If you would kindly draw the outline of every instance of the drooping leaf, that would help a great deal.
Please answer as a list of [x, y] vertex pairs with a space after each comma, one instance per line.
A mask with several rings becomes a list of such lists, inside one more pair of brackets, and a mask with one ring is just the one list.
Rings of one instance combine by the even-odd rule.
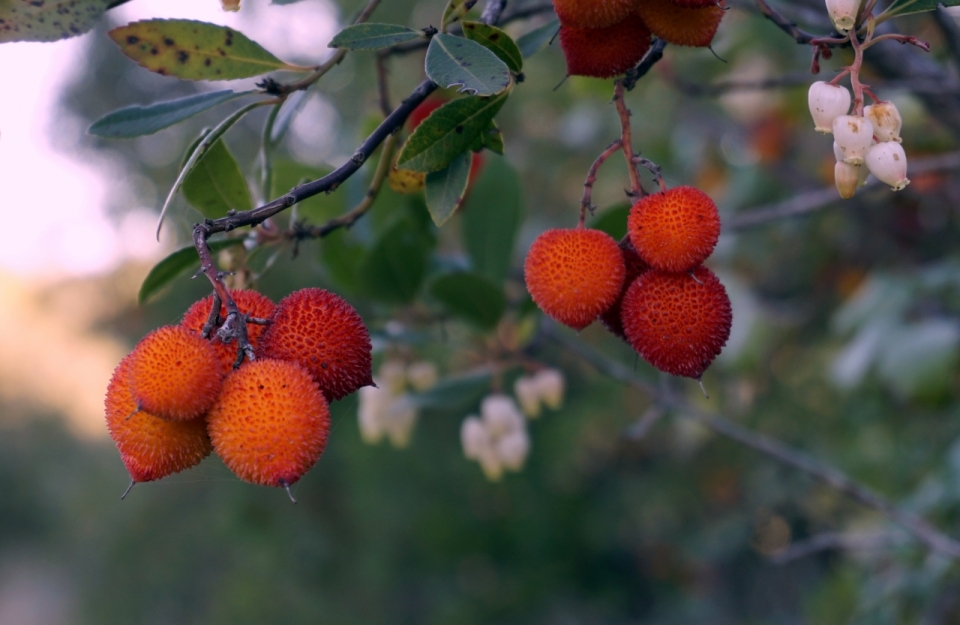
[[492, 376], [487, 370], [443, 379], [438, 384], [428, 391], [410, 394], [410, 398], [418, 408], [458, 411], [474, 406], [483, 396], [489, 393]]
[[449, 0], [441, 19], [441, 31], [445, 33], [450, 25], [463, 18], [476, 3], [478, 0]]
[[46, 0], [41, 2], [36, 0], [0, 0], [0, 43], [22, 41], [49, 42], [73, 37], [89, 31], [102, 14], [110, 7], [112, 0]]
[[215, 92], [195, 95], [175, 100], [160, 102], [146, 106], [132, 106], [111, 112], [94, 123], [88, 130], [90, 134], [105, 138], [128, 138], [151, 134], [185, 120], [220, 104], [256, 92], [252, 91], [238, 92], [229, 89]]
[[482, 45], [493, 52], [514, 72], [518, 73], [522, 71], [523, 59], [521, 52], [516, 43], [506, 32], [496, 27], [479, 22], [471, 21], [465, 21], [462, 26], [465, 37]]
[[452, 216], [454, 212], [463, 202], [469, 178], [473, 153], [466, 151], [454, 159], [448, 167], [438, 172], [431, 173], [426, 176], [425, 198], [429, 212], [436, 226], [441, 227]]
[[936, 10], [938, 5], [942, 5], [946, 7], [956, 6], [960, 6], [960, 0], [895, 0], [880, 16], [884, 20], [893, 17], [922, 12]]
[[495, 121], [491, 121], [487, 129], [481, 132], [477, 139], [477, 142], [473, 148], [475, 152], [485, 148], [499, 155], [503, 155], [505, 147], [502, 134], [498, 126]]
[[506, 101], [509, 90], [496, 96], [487, 98], [471, 97], [457, 99], [447, 103], [435, 111], [421, 124], [407, 140], [398, 158], [398, 167], [428, 173], [446, 168], [454, 158], [472, 146], [474, 141], [479, 134], [489, 127], [490, 123]]
[[[138, 296], [138, 303], [142, 305], [156, 294], [164, 287], [175, 279], [191, 270], [199, 267], [200, 261], [194, 246], [189, 246], [172, 253], [153, 267], [142, 284]], [[216, 253], [229, 247], [242, 244], [244, 240], [237, 238], [207, 242], [211, 252]]]
[[231, 209], [240, 211], [250, 210], [253, 206], [246, 180], [235, 159], [222, 140], [217, 140], [207, 151], [186, 177], [181, 185], [185, 199], [206, 217], [215, 218], [225, 216]]
[[244, 35], [230, 28], [198, 21], [177, 19], [156, 19], [136, 22], [111, 30], [108, 34], [124, 54], [148, 70], [161, 74], [192, 80], [224, 80], [250, 77], [281, 69], [304, 71], [308, 69], [287, 64]]
[[364, 49], [369, 50], [389, 47], [423, 37], [423, 33], [400, 25], [377, 23], [364, 23], [350, 26], [338, 33], [328, 45], [332, 48], [339, 48], [351, 50], [359, 50]]
[[513, 251], [522, 216], [522, 195], [519, 177], [503, 158], [490, 157], [482, 175], [471, 190], [468, 198], [460, 212], [463, 240], [475, 271], [485, 276], [495, 284], [500, 285], [509, 273], [513, 258]]
[[387, 302], [404, 303], [411, 301], [417, 294], [425, 276], [432, 242], [419, 226], [410, 219], [402, 219], [390, 228], [383, 232], [367, 255], [360, 267], [360, 275], [366, 289], [371, 297]]
[[190, 155], [170, 190], [161, 210], [158, 220], [157, 231], [158, 238], [165, 217], [173, 198], [187, 176], [193, 168], [210, 148], [223, 136], [225, 132], [248, 112], [259, 106], [263, 105], [268, 101], [259, 101], [247, 105], [236, 111], [225, 119], [202, 139]]
[[503, 292], [483, 276], [469, 272], [456, 272], [439, 277], [430, 284], [430, 292], [450, 313], [467, 321], [484, 330], [489, 330], [496, 326], [502, 315], [506, 304]]
[[471, 93], [478, 96], [490, 96], [506, 90], [511, 82], [511, 75], [508, 67], [499, 57], [487, 48], [480, 44], [465, 38], [441, 33], [433, 37], [427, 51], [425, 67], [427, 76], [441, 87], [448, 88], [458, 87], [460, 93]]
[[551, 41], [557, 34], [560, 28], [560, 22], [555, 18], [547, 23], [520, 37], [517, 41], [517, 46], [524, 59], [529, 58], [539, 51]]

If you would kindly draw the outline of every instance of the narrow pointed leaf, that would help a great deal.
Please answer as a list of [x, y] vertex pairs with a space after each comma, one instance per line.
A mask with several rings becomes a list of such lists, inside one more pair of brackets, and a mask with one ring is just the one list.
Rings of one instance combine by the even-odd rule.
[[158, 237], [165, 217], [173, 198], [193, 168], [210, 148], [220, 139], [227, 130], [251, 110], [259, 106], [265, 105], [269, 101], [260, 101], [246, 105], [229, 116], [203, 138], [187, 160], [165, 200], [158, 219], [157, 232]]
[[[142, 305], [173, 280], [191, 270], [199, 267], [200, 261], [194, 246], [189, 246], [172, 253], [153, 267], [142, 284], [138, 296], [138, 303]], [[242, 244], [244, 240], [237, 238], [207, 242], [211, 252], [216, 253], [229, 247]]]
[[960, 6], [960, 0], [895, 0], [882, 14], [883, 19], [915, 13], [935, 10], [939, 4], [947, 7], [956, 6]]
[[428, 259], [432, 246], [430, 238], [410, 218], [397, 222], [394, 226], [383, 232], [360, 266], [360, 276], [366, 290], [370, 296], [383, 301], [397, 303], [407, 303], [415, 298], [426, 274]]
[[449, 0], [441, 19], [441, 31], [445, 33], [450, 25], [463, 18], [476, 3], [478, 0]]
[[483, 276], [469, 272], [456, 272], [439, 277], [430, 284], [430, 292], [450, 313], [484, 330], [489, 330], [497, 325], [505, 309], [505, 298], [501, 289], [496, 286]]
[[207, 151], [183, 181], [182, 188], [185, 199], [207, 218], [218, 218], [226, 215], [231, 209], [240, 211], [252, 209], [252, 201], [246, 181], [235, 159], [222, 140], [217, 140]]
[[523, 215], [523, 197], [518, 173], [502, 158], [490, 156], [479, 179], [472, 188], [461, 213], [461, 235], [475, 271], [491, 280], [495, 284], [501, 284], [509, 273], [513, 260], [513, 252]]
[[398, 167], [406, 169], [428, 173], [444, 169], [459, 155], [470, 148], [480, 133], [489, 128], [492, 120], [506, 102], [509, 91], [490, 98], [469, 97], [457, 99], [447, 103], [435, 111], [423, 122], [416, 129], [406, 142], [398, 158]]
[[518, 73], [522, 71], [523, 63], [523, 57], [516, 43], [507, 33], [497, 27], [485, 24], [481, 22], [465, 21], [462, 26], [465, 37], [482, 45], [493, 52], [514, 72]]
[[472, 162], [472, 153], [468, 151], [461, 154], [452, 161], [448, 167], [438, 172], [431, 173], [426, 176], [425, 198], [429, 212], [436, 226], [441, 227], [463, 203]]
[[132, 106], [114, 111], [95, 122], [88, 130], [90, 134], [105, 138], [127, 138], [151, 134], [185, 120], [216, 106], [244, 95], [255, 93], [254, 91], [236, 92], [229, 89], [215, 92], [195, 95], [175, 100], [160, 102], [146, 106]]
[[47, 42], [70, 38], [84, 33], [90, 30], [98, 19], [111, 5], [111, 0], [5, 0], [0, 0], [0, 43], [22, 41]]
[[329, 47], [352, 50], [358, 50], [365, 49], [369, 50], [389, 47], [419, 38], [424, 36], [422, 32], [398, 25], [377, 23], [365, 23], [350, 26], [338, 33], [329, 44]]
[[557, 34], [560, 28], [560, 23], [556, 18], [520, 37], [517, 41], [517, 45], [524, 59], [532, 56], [548, 44]]
[[427, 76], [441, 87], [448, 88], [458, 88], [459, 92], [482, 96], [491, 96], [507, 89], [511, 81], [510, 71], [506, 64], [494, 53], [482, 45], [465, 38], [441, 33], [433, 37], [427, 51], [425, 68]]
[[124, 54], [148, 70], [161, 74], [192, 80], [224, 80], [250, 77], [281, 69], [304, 71], [309, 69], [286, 64], [255, 42], [231, 28], [198, 21], [175, 19], [155, 19], [136, 22], [111, 30], [108, 34]]

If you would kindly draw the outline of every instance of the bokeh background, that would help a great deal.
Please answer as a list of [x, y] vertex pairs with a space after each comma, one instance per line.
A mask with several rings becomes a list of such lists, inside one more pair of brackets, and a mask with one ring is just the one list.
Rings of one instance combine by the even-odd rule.
[[[355, 396], [335, 404], [330, 446], [319, 464], [294, 489], [300, 504], [291, 506], [282, 491], [241, 484], [215, 458], [162, 482], [139, 485], [121, 502], [128, 478], [102, 422], [102, 396], [113, 367], [144, 333], [176, 320], [210, 286], [184, 276], [143, 307], [136, 304], [137, 290], [152, 264], [187, 241], [196, 212], [179, 199], [159, 243], [153, 237], [156, 213], [194, 136], [226, 115], [222, 108], [145, 138], [108, 143], [85, 134], [90, 123], [113, 109], [219, 88], [152, 75], [124, 58], [103, 33], [114, 25], [151, 17], [186, 17], [234, 26], [286, 60], [311, 65], [329, 54], [325, 44], [361, 5], [353, 0], [305, 0], [291, 5], [245, 0], [239, 13], [223, 13], [215, 0], [134, 0], [114, 10], [87, 36], [51, 44], [0, 45], [0, 208], [4, 221], [0, 270], [0, 625], [252, 623], [960, 623], [960, 568], [921, 548], [882, 517], [807, 477], [709, 432], [681, 414], [669, 414], [639, 441], [630, 433], [651, 400], [599, 374], [574, 354], [535, 334], [525, 354], [564, 371], [568, 385], [565, 406], [530, 423], [533, 448], [525, 470], [492, 484], [462, 453], [458, 430], [480, 397], [464, 397], [423, 411], [407, 449], [361, 442]], [[811, 201], [802, 215], [727, 231], [711, 262], [733, 299], [736, 326], [726, 351], [704, 378], [709, 401], [692, 381], [667, 382], [703, 408], [802, 448], [960, 536], [960, 177], [941, 167], [920, 175], [899, 195], [875, 186], [847, 202]], [[717, 199], [725, 222], [831, 187], [833, 162], [829, 138], [814, 134], [806, 103], [810, 56], [745, 2], [732, 2], [713, 51], [669, 48], [665, 59], [628, 96], [637, 148], [662, 166], [668, 185], [695, 184]], [[544, 228], [574, 224], [586, 169], [620, 131], [608, 81], [564, 78], [563, 55], [552, 45], [528, 61], [525, 79], [498, 118], [507, 146], [505, 160], [491, 156], [464, 213], [519, 201], [524, 217], [512, 259], [510, 321], [538, 320], [524, 301], [520, 269], [525, 248]], [[436, 362], [445, 378], [467, 370], [474, 352], [497, 336], [433, 317], [426, 298], [398, 304], [353, 268], [399, 211], [423, 227], [432, 248], [429, 271], [465, 264], [459, 217], [439, 233], [425, 223], [423, 203], [385, 192], [370, 215], [348, 234], [251, 260], [260, 290], [276, 299], [305, 285], [335, 288], [359, 309], [378, 338], [378, 361], [392, 352]], [[900, 19], [896, 27], [932, 42], [932, 54], [890, 43], [869, 52], [866, 80], [904, 114], [904, 145], [913, 163], [956, 151], [960, 128], [957, 21], [942, 11]], [[352, 53], [305, 98], [278, 153], [277, 193], [346, 160], [378, 117], [373, 56]], [[600, 226], [623, 233], [624, 165], [614, 159], [603, 170], [594, 195]], [[439, 22], [441, 0], [388, 0], [374, 19], [419, 27]], [[255, 187], [258, 142], [265, 115], [256, 111], [229, 133], [227, 142]], [[577, 338], [656, 383], [660, 377], [596, 324]], [[368, 170], [337, 192], [304, 208], [302, 216], [317, 220], [344, 211], [364, 195]], [[395, 102], [422, 79], [422, 52], [392, 59], [389, 82]], [[820, 2], [801, 0], [776, 5], [813, 32], [829, 31]], [[824, 549], [803, 557], [782, 557], [809, 539], [834, 534], [852, 538], [853, 549]], [[506, 26], [519, 36], [553, 17], [542, 14]], [[848, 50], [823, 63], [826, 77], [850, 60]]]

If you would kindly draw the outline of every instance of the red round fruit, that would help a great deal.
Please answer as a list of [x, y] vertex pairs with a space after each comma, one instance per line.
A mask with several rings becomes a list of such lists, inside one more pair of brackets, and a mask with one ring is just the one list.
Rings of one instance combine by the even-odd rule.
[[675, 45], [699, 47], [709, 47], [717, 31], [726, 11], [715, 3], [711, 5], [698, 7], [682, 6], [674, 0], [640, 0], [637, 4], [637, 11], [651, 32], [660, 39]]
[[196, 465], [211, 452], [212, 447], [207, 433], [205, 420], [172, 421], [160, 418], [138, 408], [131, 391], [129, 375], [131, 359], [129, 355], [120, 362], [109, 383], [105, 399], [105, 416], [109, 435], [115, 443], [124, 464], [134, 482], [146, 482], [160, 479]]
[[612, 306], [605, 312], [600, 317], [602, 323], [610, 332], [619, 337], [626, 339], [621, 318], [621, 313], [623, 298], [632, 283], [641, 275], [650, 269], [649, 265], [643, 261], [637, 253], [628, 239], [619, 243], [623, 256], [626, 270], [624, 283], [619, 296]]
[[[269, 319], [274, 313], [276, 306], [270, 299], [258, 292], [251, 290], [231, 290], [230, 292], [240, 312], [251, 317], [259, 319]], [[213, 296], [211, 295], [193, 304], [184, 315], [180, 325], [198, 333], [202, 332], [203, 328], [209, 317], [213, 303]], [[210, 340], [223, 366], [224, 376], [231, 371], [237, 359], [238, 347], [235, 341], [226, 344], [214, 335]], [[261, 336], [266, 329], [264, 325], [252, 323], [247, 323], [247, 338], [252, 347], [256, 350]], [[226, 305], [221, 305], [220, 316], [221, 324], [227, 314]], [[213, 334], [217, 333], [215, 328]]]
[[670, 274], [657, 271], [647, 271], [632, 284], [624, 297], [622, 307], [622, 323], [628, 342], [644, 359], [659, 370], [675, 375], [698, 379], [721, 351], [730, 335], [732, 320], [732, 308], [725, 289], [713, 272], [701, 266], [691, 274]]
[[628, 217], [628, 232], [634, 247], [643, 260], [656, 269], [667, 272], [687, 272], [701, 264], [713, 251], [719, 238], [721, 227], [718, 210], [712, 199], [700, 190], [689, 186], [682, 186], [644, 197], [633, 206]]
[[590, 29], [606, 28], [622, 21], [634, 10], [636, 0], [553, 0], [555, 11], [562, 25]]
[[527, 288], [536, 304], [547, 314], [558, 321], [578, 330], [583, 329], [613, 304], [622, 289], [625, 272], [623, 256], [615, 240], [603, 231], [579, 227], [575, 229], [555, 229], [546, 231], [535, 240], [526, 258], [524, 269]]
[[279, 302], [271, 323], [261, 339], [259, 357], [297, 362], [311, 374], [328, 401], [340, 399], [365, 386], [372, 385], [372, 347], [370, 337], [361, 317], [352, 306], [336, 294], [317, 288], [306, 288], [291, 294]]
[[625, 20], [605, 28], [590, 29], [564, 25], [559, 33], [561, 47], [566, 58], [568, 75], [607, 78], [621, 75], [636, 66], [650, 48], [650, 32], [641, 18], [632, 13]]

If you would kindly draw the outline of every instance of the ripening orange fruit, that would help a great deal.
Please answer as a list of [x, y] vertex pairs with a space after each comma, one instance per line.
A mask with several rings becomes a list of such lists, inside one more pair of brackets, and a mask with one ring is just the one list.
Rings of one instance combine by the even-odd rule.
[[288, 295], [278, 305], [270, 325], [262, 336], [259, 357], [298, 362], [311, 374], [328, 401], [338, 400], [365, 386], [372, 385], [372, 347], [369, 334], [360, 316], [352, 306], [336, 294], [317, 288], [306, 288]]
[[638, 0], [636, 5], [638, 14], [652, 33], [659, 38], [674, 45], [701, 47], [709, 47], [717, 31], [726, 11], [715, 3], [704, 7], [681, 6], [673, 0]]
[[207, 417], [208, 429], [214, 450], [224, 462], [240, 479], [255, 484], [287, 488], [301, 478], [317, 461], [325, 450], [330, 428], [330, 417], [328, 404], [309, 373], [296, 362], [272, 360], [259, 360], [245, 364], [228, 375], [219, 398]]
[[659, 370], [675, 375], [698, 379], [721, 351], [730, 335], [732, 320], [732, 308], [726, 292], [716, 275], [702, 265], [691, 274], [670, 274], [657, 271], [649, 271], [642, 275], [631, 285], [623, 299], [621, 316], [627, 340], [644, 359]]
[[600, 319], [603, 324], [610, 332], [619, 337], [626, 339], [621, 318], [622, 301], [624, 296], [632, 283], [641, 275], [650, 269], [649, 265], [640, 258], [629, 239], [626, 239], [619, 244], [623, 257], [626, 269], [624, 282], [618, 297], [611, 307], [601, 315]]
[[[246, 315], [259, 319], [269, 319], [275, 311], [276, 306], [270, 299], [258, 292], [251, 290], [231, 290], [230, 292], [240, 312]], [[207, 321], [213, 305], [213, 296], [211, 295], [193, 304], [184, 315], [180, 325], [195, 332], [200, 333]], [[216, 327], [210, 340], [223, 366], [223, 376], [231, 371], [237, 359], [238, 347], [235, 341], [225, 344], [215, 336]], [[247, 337], [252, 347], [256, 350], [261, 336], [265, 330], [267, 326], [253, 323], [247, 323]], [[225, 305], [221, 305], [220, 316], [221, 324], [226, 317], [227, 310]]]
[[625, 271], [624, 258], [615, 240], [600, 230], [579, 227], [574, 229], [554, 229], [544, 232], [534, 241], [525, 260], [524, 271], [527, 288], [536, 304], [550, 317], [577, 330], [583, 329], [613, 304], [617, 298], [623, 285]]
[[609, 78], [623, 74], [638, 64], [650, 47], [650, 32], [642, 20], [635, 14], [630, 14], [627, 18], [609, 27], [593, 29], [562, 25], [559, 34], [561, 47], [565, 55], [568, 75], [602, 78]]
[[211, 452], [212, 448], [203, 418], [186, 421], [173, 421], [162, 419], [138, 408], [131, 391], [129, 375], [132, 357], [128, 355], [118, 365], [108, 386], [105, 401], [105, 413], [107, 428], [121, 455], [122, 460], [134, 482], [146, 482], [156, 480], [196, 465]]
[[203, 339], [196, 333], [181, 326], [164, 326], [145, 336], [130, 354], [130, 385], [135, 401], [140, 408], [159, 417], [174, 420], [187, 420], [200, 417], [213, 405], [222, 384], [223, 372], [217, 353], [209, 341]]
[[674, 4], [681, 7], [692, 8], [702, 8], [712, 6], [718, 6], [722, 8], [725, 7], [725, 0], [669, 0]]
[[562, 25], [578, 28], [598, 29], [611, 26], [625, 19], [634, 10], [635, 0], [553, 0], [555, 11]]
[[681, 186], [644, 197], [633, 206], [628, 217], [628, 231], [631, 242], [642, 259], [655, 269], [676, 273], [689, 271], [702, 263], [714, 250], [719, 238], [721, 226], [718, 210], [712, 199], [700, 190], [689, 186]]

